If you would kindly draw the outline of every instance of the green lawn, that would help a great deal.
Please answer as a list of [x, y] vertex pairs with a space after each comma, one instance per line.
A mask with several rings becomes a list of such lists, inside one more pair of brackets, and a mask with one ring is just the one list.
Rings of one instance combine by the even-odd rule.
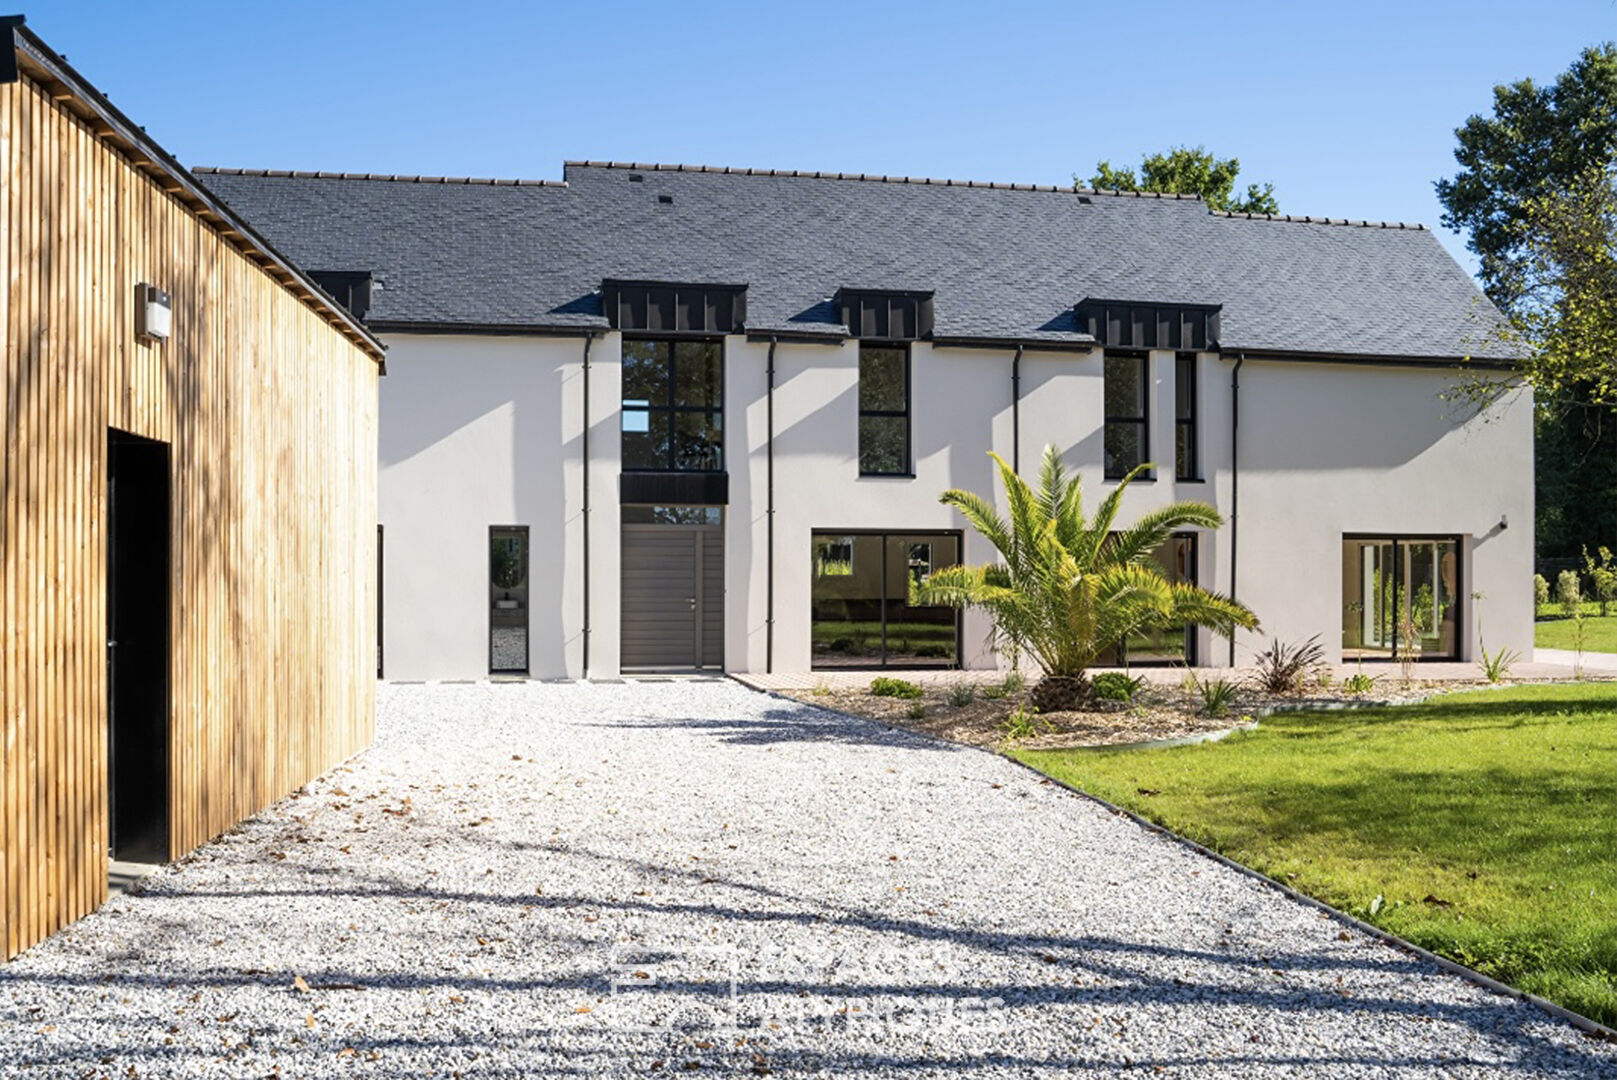
[[1215, 743], [1156, 750], [1021, 751], [1014, 756], [1051, 775], [1125, 807], [1347, 912], [1520, 988], [1537, 993], [1609, 1025], [1617, 1022], [1617, 684], [1563, 684], [1455, 694], [1421, 705], [1346, 712], [1287, 714], [1263, 719], [1260, 729]]
[[[1535, 645], [1539, 647], [1571, 650], [1576, 648], [1576, 627], [1574, 621], [1561, 615], [1557, 607], [1554, 615], [1542, 614], [1535, 624]], [[1596, 614], [1586, 614], [1583, 621], [1584, 651], [1591, 652], [1617, 653], [1617, 615], [1601, 617]], [[1586, 609], [1598, 610], [1598, 605], [1586, 605]]]

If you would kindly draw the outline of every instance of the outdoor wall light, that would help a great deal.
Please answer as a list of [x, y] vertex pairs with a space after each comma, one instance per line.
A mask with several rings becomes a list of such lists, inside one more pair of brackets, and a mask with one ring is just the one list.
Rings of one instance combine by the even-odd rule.
[[1509, 525], [1508, 519], [1508, 515], [1502, 514], [1498, 526], [1501, 531], [1508, 529]]
[[137, 338], [147, 341], [162, 341], [170, 338], [171, 318], [171, 298], [169, 293], [147, 283], [140, 283], [135, 288], [135, 322]]

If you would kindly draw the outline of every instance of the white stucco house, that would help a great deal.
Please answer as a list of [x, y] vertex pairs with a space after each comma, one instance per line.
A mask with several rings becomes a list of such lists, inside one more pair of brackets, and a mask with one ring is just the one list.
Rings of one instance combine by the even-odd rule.
[[1269, 639], [1321, 638], [1335, 658], [1473, 658], [1481, 623], [1489, 646], [1532, 648], [1532, 400], [1522, 391], [1481, 417], [1446, 399], [1463, 357], [1474, 370], [1507, 369], [1495, 312], [1429, 231], [1418, 226], [1213, 213], [1199, 199], [879, 177], [583, 162], [566, 165], [564, 182], [514, 182], [204, 169], [198, 178], [342, 299], [389, 347], [380, 416], [381, 670], [387, 679], [615, 677], [636, 670], [798, 671], [835, 666], [996, 665], [983, 618], [909, 604], [909, 583], [938, 566], [993, 554], [937, 496], [950, 486], [993, 491], [990, 449], [1028, 468], [1054, 442], [1097, 499], [1137, 462], [1156, 464], [1126, 495], [1126, 515], [1181, 498], [1211, 502], [1230, 522], [1217, 533], [1180, 536], [1162, 557], [1173, 571], [1248, 603], [1265, 627], [1230, 644], [1198, 631], [1125, 644], [1134, 661], [1243, 662]]

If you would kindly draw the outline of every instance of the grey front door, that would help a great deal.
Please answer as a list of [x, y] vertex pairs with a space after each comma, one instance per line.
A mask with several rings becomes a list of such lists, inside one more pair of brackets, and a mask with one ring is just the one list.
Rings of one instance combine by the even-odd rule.
[[627, 524], [622, 526], [621, 625], [621, 666], [626, 670], [688, 670], [723, 666], [723, 537], [721, 525]]

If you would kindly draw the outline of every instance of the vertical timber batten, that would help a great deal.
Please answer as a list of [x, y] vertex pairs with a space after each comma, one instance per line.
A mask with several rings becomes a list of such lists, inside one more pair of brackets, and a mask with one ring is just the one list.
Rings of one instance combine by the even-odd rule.
[[[115, 429], [169, 446], [168, 849], [178, 856], [365, 747], [373, 735], [377, 360], [339, 320], [298, 298], [84, 117], [26, 72], [18, 82], [0, 85], [0, 299], [5, 336], [0, 362], [0, 896], [0, 941], [8, 958], [99, 905], [106, 898], [109, 807], [107, 620], [108, 436]], [[172, 336], [162, 343], [143, 343], [134, 334], [134, 287], [147, 281], [172, 294]]]

